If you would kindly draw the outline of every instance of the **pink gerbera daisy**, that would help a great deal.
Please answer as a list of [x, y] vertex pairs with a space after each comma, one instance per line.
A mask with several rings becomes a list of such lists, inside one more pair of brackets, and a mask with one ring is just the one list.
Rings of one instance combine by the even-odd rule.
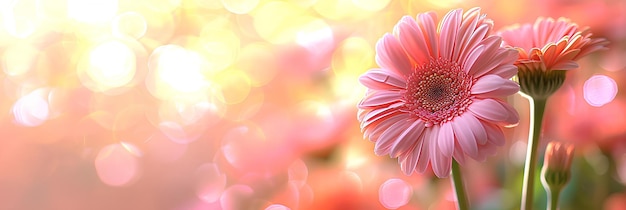
[[516, 48], [519, 52], [519, 60], [515, 63], [521, 68], [525, 68], [549, 70], [568, 70], [578, 68], [577, 60], [593, 52], [606, 48], [608, 41], [603, 38], [591, 38], [592, 34], [588, 28], [580, 29], [577, 24], [573, 23], [568, 19], [562, 17], [557, 20], [550, 18], [544, 18], [540, 17], [532, 24], [516, 25], [508, 27], [498, 33], [503, 38], [503, 43], [507, 46]]
[[521, 87], [521, 92], [533, 98], [540, 99], [544, 99], [548, 97], [559, 89], [565, 79], [565, 70], [569, 70], [578, 68], [577, 60], [593, 52], [604, 49], [609, 42], [603, 38], [591, 38], [592, 34], [588, 28], [580, 29], [577, 25], [566, 18], [560, 18], [557, 20], [550, 18], [538, 18], [533, 25], [529, 24], [511, 26], [506, 28], [498, 33], [503, 39], [503, 44], [507, 47], [513, 47], [519, 51], [519, 58], [515, 63], [519, 68], [517, 79]]
[[473, 8], [465, 13], [460, 9], [449, 12], [437, 26], [438, 18], [434, 12], [418, 14], [416, 20], [405, 15], [394, 28], [393, 34], [385, 34], [376, 44], [376, 62], [381, 68], [369, 70], [359, 78], [361, 83], [368, 88], [366, 95], [358, 105], [359, 110], [358, 117], [365, 137], [375, 143], [375, 155], [389, 155], [393, 158], [397, 157], [403, 172], [408, 175], [416, 171], [420, 173], [424, 172], [430, 164], [437, 177], [448, 177], [450, 170], [452, 158], [463, 164], [466, 155], [477, 160], [484, 160], [487, 156], [495, 153], [496, 146], [504, 145], [504, 136], [501, 126], [517, 124], [519, 119], [517, 112], [500, 98], [516, 93], [519, 89], [518, 84], [508, 79], [517, 73], [517, 67], [513, 64], [519, 55], [516, 50], [501, 48], [501, 37], [489, 35], [493, 25], [491, 20], [480, 14], [479, 8]]

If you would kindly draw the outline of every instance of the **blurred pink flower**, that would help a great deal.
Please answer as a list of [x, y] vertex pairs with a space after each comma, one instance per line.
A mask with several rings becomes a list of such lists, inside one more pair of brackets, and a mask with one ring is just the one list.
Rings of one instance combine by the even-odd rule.
[[516, 48], [519, 52], [519, 59], [515, 64], [523, 70], [568, 70], [578, 68], [577, 60], [593, 52], [604, 49], [608, 42], [605, 38], [591, 38], [592, 34], [588, 28], [579, 28], [577, 24], [573, 23], [568, 19], [562, 17], [556, 20], [552, 18], [545, 18], [539, 17], [534, 24], [514, 25], [506, 28], [498, 33], [502, 38], [505, 45]]
[[359, 110], [358, 117], [365, 137], [375, 143], [375, 154], [397, 157], [403, 172], [408, 175], [416, 171], [423, 174], [429, 163], [438, 177], [445, 177], [449, 175], [452, 158], [463, 164], [466, 155], [475, 159], [484, 160], [486, 156], [495, 153], [495, 146], [504, 144], [504, 136], [500, 126], [515, 125], [519, 119], [517, 112], [500, 98], [516, 93], [519, 89], [519, 85], [508, 79], [517, 73], [517, 69], [513, 64], [517, 57], [517, 51], [510, 49], [500, 48], [501, 37], [489, 35], [493, 25], [491, 20], [480, 14], [480, 8], [474, 8], [464, 13], [459, 9], [449, 12], [437, 26], [438, 17], [432, 12], [418, 14], [417, 20], [407, 16], [403, 17], [395, 27], [392, 35], [386, 33], [378, 42], [376, 48], [376, 62], [383, 68], [370, 70], [360, 77], [360, 82], [369, 89], [358, 106]]

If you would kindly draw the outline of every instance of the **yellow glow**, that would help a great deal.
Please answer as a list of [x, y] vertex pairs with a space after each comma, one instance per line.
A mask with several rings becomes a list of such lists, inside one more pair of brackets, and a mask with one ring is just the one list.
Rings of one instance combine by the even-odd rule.
[[46, 21], [46, 26], [52, 22], [58, 23], [62, 23], [67, 20], [68, 16], [67, 0], [36, 0], [36, 9], [38, 17]]
[[67, 0], [67, 7], [68, 17], [80, 22], [89, 23], [100, 23], [104, 22], [109, 21], [114, 17], [118, 10], [118, 0]]
[[455, 7], [462, 3], [464, 1], [460, 0], [428, 0], [426, 1], [436, 7], [441, 8], [450, 8]]
[[145, 18], [140, 14], [136, 12], [126, 12], [115, 17], [115, 18], [112, 24], [112, 30], [113, 34], [119, 37], [129, 36], [136, 39], [141, 38], [146, 32], [147, 28], [147, 24]]
[[34, 1], [27, 1], [23, 0], [21, 1], [4, 1], [0, 2], [0, 12], [4, 27], [7, 31], [11, 35], [18, 38], [25, 38], [31, 35], [35, 31], [38, 26], [40, 21], [37, 19], [36, 2]]
[[204, 77], [201, 71], [201, 58], [197, 53], [189, 51], [179, 46], [171, 45], [166, 46], [162, 46], [162, 52], [158, 60], [158, 65], [157, 69], [158, 75], [158, 79], [162, 81], [174, 90], [178, 92], [193, 92], [200, 91], [207, 88], [210, 84]]
[[224, 103], [229, 104], [237, 104], [245, 100], [250, 92], [251, 88], [250, 80], [248, 76], [244, 72], [237, 70], [228, 70], [216, 76], [215, 81], [219, 86], [224, 94], [223, 93], [223, 98], [220, 98]]
[[236, 14], [245, 14], [249, 12], [255, 8], [258, 4], [260, 0], [221, 0], [222, 3], [224, 7], [225, 8], [229, 11]]
[[321, 15], [329, 19], [339, 20], [348, 19], [357, 19], [365, 17], [370, 14], [368, 12], [360, 8], [356, 5], [354, 3], [355, 0], [319, 0], [314, 6], [315, 11]]
[[306, 22], [306, 24], [299, 27], [296, 33], [295, 42], [313, 52], [326, 52], [332, 49], [334, 43], [333, 32], [326, 22], [321, 19], [311, 19], [310, 21]]
[[338, 98], [342, 100], [347, 100], [347, 102], [357, 102], [362, 96], [365, 91], [364, 87], [358, 82], [358, 76], [369, 69], [373, 67], [375, 53], [372, 46], [365, 39], [357, 37], [351, 37], [344, 40], [334, 52], [332, 56], [331, 66], [335, 76], [333, 79], [333, 89]]
[[200, 38], [196, 44], [198, 46], [193, 46], [193, 49], [196, 50], [203, 55], [206, 61], [207, 67], [210, 72], [218, 72], [230, 66], [236, 59], [240, 49], [240, 41], [238, 36], [231, 30], [209, 27], [205, 27], [201, 33]]
[[332, 68], [335, 74], [360, 74], [371, 68], [374, 62], [375, 53], [373, 49], [373, 46], [369, 44], [367, 40], [359, 37], [351, 37], [344, 40], [334, 52], [332, 58]]
[[198, 5], [198, 6], [203, 8], [215, 10], [222, 9], [223, 7], [222, 3], [220, 1], [212, 0], [193, 0], [194, 4]]
[[352, 0], [353, 3], [358, 7], [365, 10], [372, 11], [378, 11], [383, 9], [389, 4], [390, 0]]
[[[219, 102], [206, 97], [176, 97], [160, 104], [158, 112], [161, 121], [167, 121], [179, 123], [181, 125], [190, 125], [206, 119], [207, 116], [219, 118], [224, 115], [224, 107]], [[216, 120], [215, 118], [210, 120]]]
[[182, 4], [183, 0], [138, 0], [138, 5], [142, 6], [147, 7], [151, 10], [161, 13], [169, 13], [180, 7]]
[[276, 55], [272, 51], [270, 44], [257, 42], [246, 45], [243, 49], [242, 49], [237, 62], [236, 66], [243, 71], [250, 77], [251, 85], [255, 87], [259, 87], [264, 85], [270, 82], [275, 76], [277, 72], [278, 67], [276, 61]]
[[313, 18], [311, 17], [304, 20], [302, 18], [304, 11], [303, 9], [293, 4], [286, 2], [280, 2], [269, 2], [262, 5], [252, 12], [253, 20], [253, 24], [255, 29], [259, 35], [261, 37], [272, 43], [278, 44], [285, 43], [295, 40], [297, 30], [293, 29], [297, 27], [309, 22]]
[[2, 57], [3, 66], [3, 70], [7, 75], [12, 76], [22, 76], [28, 73], [34, 65], [38, 55], [39, 51], [32, 46], [28, 44], [15, 44], [8, 47], [5, 51]]
[[97, 87], [95, 91], [102, 91], [126, 85], [132, 80], [135, 74], [136, 62], [136, 58], [134, 52], [123, 43], [116, 41], [109, 41], [101, 44], [94, 48], [89, 54], [89, 66], [86, 71], [91, 80], [95, 82]]

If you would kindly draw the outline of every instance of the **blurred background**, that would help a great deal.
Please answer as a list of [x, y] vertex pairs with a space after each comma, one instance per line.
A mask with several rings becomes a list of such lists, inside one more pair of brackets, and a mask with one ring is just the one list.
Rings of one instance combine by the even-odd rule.
[[[542, 146], [552, 139], [576, 143], [572, 180], [561, 196], [561, 209], [626, 209], [626, 95], [624, 91], [626, 81], [626, 0], [532, 0], [528, 1], [450, 0], [393, 1], [387, 0], [89, 0], [0, 0], [0, 167], [0, 209], [64, 209], [162, 209], [166, 210], [299, 209], [454, 209], [455, 203], [449, 179], [438, 179], [430, 172], [408, 176], [402, 174], [396, 159], [374, 156], [372, 143], [362, 137], [356, 117], [356, 105], [365, 91], [356, 78], [368, 69], [376, 67], [374, 46], [379, 37], [392, 29], [401, 16], [435, 10], [441, 18], [449, 9], [480, 7], [495, 23], [495, 30], [516, 23], [534, 22], [537, 17], [567, 17], [582, 26], [590, 26], [594, 36], [610, 39], [609, 49], [580, 59], [580, 69], [569, 71], [565, 85], [548, 101]], [[527, 100], [518, 94], [508, 99], [521, 114], [520, 126], [506, 129], [507, 144], [485, 162], [469, 161], [463, 169], [473, 209], [518, 209], [529, 120]], [[545, 191], [537, 184], [537, 209], [545, 209]]]

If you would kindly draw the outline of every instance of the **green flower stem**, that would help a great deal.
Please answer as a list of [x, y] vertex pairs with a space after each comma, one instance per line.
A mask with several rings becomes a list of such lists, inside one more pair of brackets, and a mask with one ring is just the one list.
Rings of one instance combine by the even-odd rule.
[[457, 209], [460, 210], [468, 210], [469, 208], [469, 204], [467, 194], [464, 185], [461, 172], [459, 165], [456, 160], [452, 159], [452, 180], [457, 200]]
[[546, 98], [528, 98], [531, 103], [531, 107], [530, 111], [531, 115], [531, 126], [529, 132], [529, 138], [525, 163], [524, 177], [523, 182], [522, 197], [521, 210], [529, 210], [533, 208], [533, 196], [536, 171], [537, 159], [537, 154], [541, 131], [543, 118], [546, 104]]
[[558, 189], [554, 190], [550, 190], [549, 194], [547, 195], [549, 196], [548, 199], [547, 210], [557, 210], [558, 208], [558, 202], [560, 194], [561, 189]]

